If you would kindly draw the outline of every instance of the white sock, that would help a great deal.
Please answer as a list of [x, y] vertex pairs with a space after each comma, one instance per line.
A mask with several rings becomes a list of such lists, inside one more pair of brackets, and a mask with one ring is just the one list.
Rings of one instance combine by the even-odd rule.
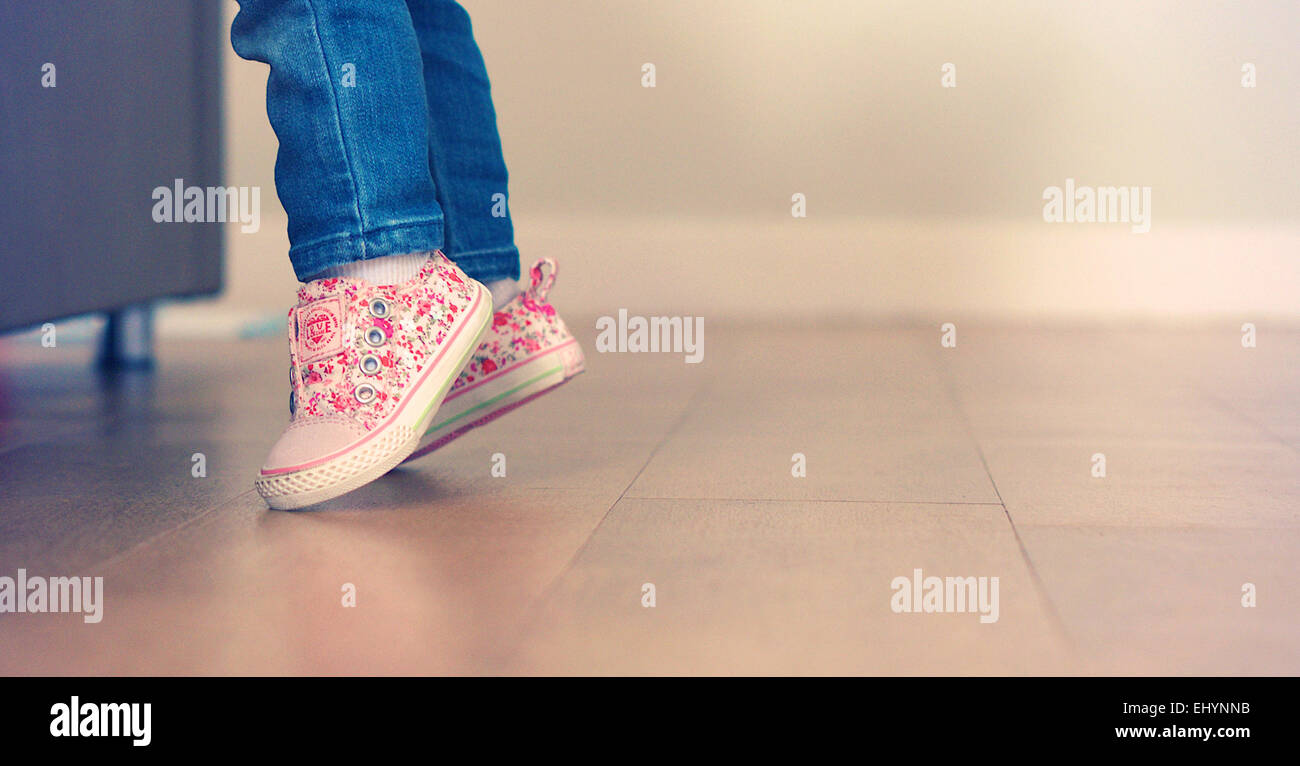
[[316, 278], [337, 277], [362, 279], [375, 285], [395, 285], [403, 283], [415, 277], [429, 257], [429, 252], [385, 256], [347, 263], [327, 269], [319, 274]]
[[516, 280], [506, 279], [498, 280], [484, 283], [492, 295], [494, 311], [499, 310], [506, 304], [515, 298], [520, 293], [520, 289]]

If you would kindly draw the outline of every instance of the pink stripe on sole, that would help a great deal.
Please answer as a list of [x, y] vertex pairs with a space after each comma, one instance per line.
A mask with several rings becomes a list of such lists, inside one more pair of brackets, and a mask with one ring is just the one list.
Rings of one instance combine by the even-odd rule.
[[554, 391], [576, 376], [569, 376], [556, 384], [496, 410], [439, 438], [425, 447], [416, 450], [403, 462], [409, 462], [425, 455], [445, 445], [475, 428], [482, 426], [511, 411], [547, 393]]
[[524, 365], [532, 362], [554, 352], [565, 348], [576, 343], [576, 337], [540, 353], [517, 362], [509, 367], [499, 370], [488, 377], [482, 378], [474, 383], [448, 394], [445, 401], [450, 401], [461, 395]]

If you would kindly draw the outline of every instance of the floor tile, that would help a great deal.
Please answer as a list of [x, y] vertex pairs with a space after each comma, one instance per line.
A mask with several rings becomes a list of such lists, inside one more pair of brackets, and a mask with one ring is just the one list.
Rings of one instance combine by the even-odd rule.
[[[1068, 672], [1074, 665], [1025, 564], [1001, 507], [797, 502], [697, 501], [624, 499], [614, 509], [540, 607], [503, 671], [528, 673], [741, 674], [948, 674]], [[895, 613], [891, 608], [894, 577], [910, 578], [918, 567], [926, 577], [999, 577], [998, 621], [983, 625], [976, 613]], [[655, 607], [643, 607], [643, 585], [655, 585]]]
[[[997, 440], [982, 445], [1002, 498], [1016, 523], [1100, 525], [1131, 527], [1300, 527], [1300, 454], [1272, 442], [1249, 446], [1217, 446], [1176, 441], [1136, 444], [1098, 439], [1093, 441]], [[1094, 455], [1101, 453], [1105, 460], [1105, 478], [1093, 477]]]
[[[360, 674], [481, 672], [501, 641], [514, 636], [525, 608], [560, 573], [612, 503], [614, 498], [576, 491], [499, 492], [472, 498], [438, 495], [435, 487], [375, 493], [357, 499], [348, 507], [288, 514], [270, 511], [251, 492], [167, 536], [134, 549], [126, 556], [77, 573], [104, 576], [104, 620], [86, 625], [78, 615], [9, 615], [0, 632], [0, 673], [69, 674]], [[343, 606], [343, 587], [355, 585], [356, 607]]]
[[[1292, 575], [1300, 544], [1300, 333], [1261, 322], [1257, 349], [1242, 349], [1238, 326], [990, 326], [950, 316], [927, 326], [849, 323], [797, 324], [775, 315], [768, 323], [730, 324], [707, 318], [704, 362], [686, 365], [681, 354], [598, 353], [593, 317], [568, 317], [587, 352], [588, 372], [535, 403], [345, 497], [299, 513], [268, 512], [250, 480], [287, 419], [284, 340], [162, 344], [155, 373], [98, 374], [90, 344], [61, 341], [56, 350], [0, 339], [0, 573], [105, 576], [104, 622], [86, 625], [78, 615], [0, 614], [0, 673], [956, 673], [1296, 673], [1300, 610]], [[999, 576], [1000, 620], [982, 625], [975, 614], [895, 614], [890, 582], [919, 568], [926, 576]], [[941, 347], [940, 321], [958, 323], [958, 347]], [[1242, 584], [1256, 585], [1258, 606], [1240, 606]], [[357, 607], [341, 606], [343, 583], [356, 585]], [[192, 476], [192, 454], [203, 453], [208, 476]], [[646, 582], [656, 584], [656, 607], [640, 605]], [[1106, 455], [1106, 478], [1092, 477], [1095, 452]], [[806, 460], [806, 477], [793, 476], [795, 452]], [[498, 453], [507, 461], [505, 477], [490, 473]]]
[[[1021, 525], [1019, 531], [1031, 558], [1090, 672], [1109, 674], [1167, 674], [1190, 675], [1266, 674], [1295, 675], [1300, 672], [1300, 632], [1296, 631], [1300, 605], [1300, 591], [1295, 586], [1296, 562], [1300, 555], [1300, 529], [1147, 529]], [[1249, 582], [1255, 589], [1255, 607], [1243, 607], [1243, 586]]]

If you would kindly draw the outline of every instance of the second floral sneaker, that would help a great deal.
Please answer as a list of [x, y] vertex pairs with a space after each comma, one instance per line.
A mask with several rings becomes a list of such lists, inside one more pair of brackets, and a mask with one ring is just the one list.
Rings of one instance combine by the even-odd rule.
[[550, 259], [541, 259], [530, 269], [530, 286], [493, 314], [491, 325], [469, 363], [457, 379], [416, 450], [407, 460], [414, 460], [444, 445], [474, 428], [484, 424], [556, 388], [584, 370], [585, 362], [580, 346], [546, 297], [556, 277], [556, 263]]
[[254, 485], [273, 509], [294, 509], [337, 497], [382, 476], [420, 446], [422, 436], [441, 414], [439, 409], [453, 382], [474, 356], [493, 319], [490, 293], [438, 252], [431, 253], [416, 276], [398, 285], [376, 285], [360, 279], [326, 277], [301, 286], [296, 307], [289, 312], [290, 366], [290, 423], [271, 451]]

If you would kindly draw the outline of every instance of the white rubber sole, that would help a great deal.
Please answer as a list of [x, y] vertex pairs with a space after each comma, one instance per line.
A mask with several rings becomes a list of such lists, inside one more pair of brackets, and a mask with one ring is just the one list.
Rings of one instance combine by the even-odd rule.
[[581, 349], [572, 338], [563, 345], [539, 354], [463, 392], [457, 392], [447, 399], [415, 450], [406, 460], [413, 460], [429, 453], [475, 427], [481, 426], [563, 383], [583, 371], [584, 365]]
[[479, 284], [479, 295], [435, 363], [424, 372], [419, 383], [410, 390], [404, 407], [361, 439], [337, 452], [327, 460], [317, 461], [299, 470], [260, 475], [254, 485], [272, 509], [291, 510], [316, 504], [343, 495], [382, 476], [404, 460], [420, 446], [420, 436], [428, 430], [452, 384], [471, 359], [488, 329], [493, 315], [491, 296], [486, 288]]

